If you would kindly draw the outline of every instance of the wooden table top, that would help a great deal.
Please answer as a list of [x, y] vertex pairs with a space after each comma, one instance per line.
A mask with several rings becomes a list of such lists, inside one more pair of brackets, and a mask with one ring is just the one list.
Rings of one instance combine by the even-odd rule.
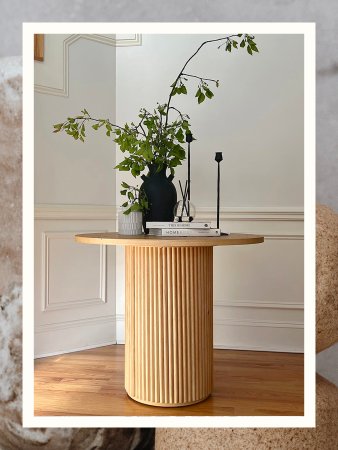
[[93, 233], [79, 234], [75, 236], [75, 240], [80, 243], [92, 244], [116, 245], [145, 247], [149, 246], [154, 247], [207, 247], [214, 246], [237, 245], [257, 244], [264, 242], [264, 237], [259, 235], [243, 234], [234, 233], [227, 235], [204, 237], [164, 237], [145, 235], [138, 235], [132, 236], [126, 235], [122, 235], [116, 232], [107, 232], [105, 233]]

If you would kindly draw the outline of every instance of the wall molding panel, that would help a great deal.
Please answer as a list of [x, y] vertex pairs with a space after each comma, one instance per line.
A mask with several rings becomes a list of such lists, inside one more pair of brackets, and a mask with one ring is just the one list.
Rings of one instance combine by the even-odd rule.
[[52, 260], [50, 256], [50, 244], [51, 240], [64, 240], [73, 241], [76, 231], [71, 232], [67, 231], [63, 231], [59, 232], [42, 232], [42, 287], [41, 291], [43, 294], [42, 302], [43, 306], [42, 311], [61, 310], [75, 308], [80, 308], [84, 306], [93, 306], [107, 302], [107, 284], [106, 280], [107, 266], [107, 257], [106, 246], [101, 245], [100, 250], [99, 289], [98, 296], [93, 298], [72, 299], [68, 299], [64, 301], [55, 301], [51, 298], [50, 279], [50, 264]]
[[34, 90], [39, 93], [64, 97], [69, 97], [69, 49], [71, 45], [81, 39], [84, 39], [92, 41], [105, 45], [109, 45], [113, 47], [117, 47], [138, 46], [142, 45], [142, 35], [140, 34], [129, 35], [125, 38], [121, 37], [117, 38], [104, 35], [94, 34], [72, 34], [63, 41], [63, 54], [61, 66], [62, 76], [62, 88], [59, 88], [36, 83], [34, 86]]
[[[261, 299], [251, 291], [246, 288], [236, 298], [237, 288], [230, 296], [227, 290], [227, 280], [224, 287], [214, 284], [214, 348], [243, 349], [259, 351], [280, 351], [303, 352], [303, 316], [304, 310], [302, 299], [285, 293], [265, 296]], [[227, 225], [228, 217], [235, 231], [248, 232], [256, 226], [255, 232], [266, 235], [266, 247], [247, 246], [249, 250], [260, 253], [269, 248], [269, 252], [277, 262], [277, 268], [289, 270], [284, 260], [278, 262], [279, 254], [285, 243], [293, 252], [295, 261], [301, 261], [303, 241], [303, 212], [299, 209], [281, 208], [223, 208], [221, 216], [223, 230]], [[118, 207], [114, 205], [59, 205], [37, 204], [35, 208], [35, 221], [43, 226], [44, 249], [42, 253], [48, 268], [48, 255], [46, 248], [51, 240], [61, 238], [72, 238], [75, 229], [74, 224], [81, 224], [80, 230], [102, 231], [104, 229], [115, 229]], [[124, 270], [123, 260], [117, 260], [118, 273], [116, 289], [120, 294], [119, 306], [107, 315], [107, 319], [82, 317], [60, 323], [56, 320], [38, 325], [36, 329], [38, 340], [44, 342], [50, 333], [57, 340], [62, 340], [62, 330], [74, 328], [74, 335], [82, 334], [82, 330], [94, 335], [90, 342], [95, 346], [99, 341], [104, 345], [115, 343], [124, 344], [123, 278], [119, 272]], [[54, 310], [52, 305], [44, 302], [46, 313], [70, 312], [79, 309], [103, 304], [104, 294], [95, 299], [71, 299], [68, 310], [66, 302], [60, 303], [60, 310]], [[100, 249], [100, 276], [103, 280], [102, 271], [114, 269], [108, 265], [104, 268], [107, 249]], [[211, 207], [197, 210], [204, 219], [213, 221], [215, 209]], [[226, 267], [229, 262], [228, 248], [216, 256], [216, 262]], [[73, 343], [70, 351], [75, 348], [81, 349], [90, 347], [83, 334], [82, 339]], [[251, 270], [258, 273], [265, 270], [264, 261], [259, 260]], [[47, 346], [38, 350], [38, 355], [51, 354], [52, 350]], [[110, 333], [111, 338], [104, 337], [97, 339], [102, 330], [106, 333]], [[54, 352], [67, 351], [67, 346], [55, 350]], [[224, 282], [217, 276], [214, 283]], [[225, 292], [229, 296], [224, 298], [220, 292]], [[72, 224], [71, 232], [66, 228]], [[114, 224], [113, 228], [104, 224]], [[49, 341], [53, 350], [53, 341]]]
[[35, 358], [116, 343], [116, 320], [115, 315], [116, 305], [115, 266], [115, 249], [107, 246], [85, 246], [74, 242], [74, 235], [83, 232], [104, 232], [116, 229], [116, 207], [102, 207], [95, 205], [36, 205], [35, 210]]

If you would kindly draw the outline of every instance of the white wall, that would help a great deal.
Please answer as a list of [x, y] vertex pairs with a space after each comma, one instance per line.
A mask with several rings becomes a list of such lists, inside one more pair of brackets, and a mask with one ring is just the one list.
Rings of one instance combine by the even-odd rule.
[[[220, 87], [214, 90], [215, 98], [200, 105], [195, 102], [194, 95], [175, 97], [173, 104], [190, 115], [193, 131], [198, 140], [192, 143], [192, 200], [197, 208], [197, 217], [206, 220], [215, 220], [215, 151], [223, 151], [221, 210], [221, 225], [223, 230], [262, 234], [267, 238], [263, 245], [214, 249], [214, 342], [217, 347], [285, 351], [302, 351], [303, 342], [303, 44], [301, 36], [272, 35], [256, 37], [260, 53], [251, 57], [245, 52], [226, 53], [213, 47], [205, 48], [189, 68], [189, 73], [220, 79]], [[142, 46], [138, 39], [129, 39], [127, 46], [115, 48], [118, 43], [108, 36], [99, 38], [61, 35], [53, 39], [47, 35], [47, 49], [52, 48], [53, 55], [46, 54], [45, 64], [50, 66], [49, 71], [36, 62], [35, 135], [36, 268], [36, 355], [124, 341], [124, 279], [123, 248], [116, 248], [116, 271], [114, 248], [108, 246], [107, 255], [99, 247], [74, 245], [72, 236], [77, 232], [115, 230], [116, 205], [120, 204], [119, 188], [121, 179], [133, 181], [125, 172], [114, 172], [114, 145], [104, 134], [89, 132], [85, 145], [61, 134], [52, 134], [51, 125], [86, 107], [91, 113], [123, 123], [137, 119], [138, 110], [142, 107], [152, 108], [158, 102], [166, 102], [170, 85], [183, 64], [201, 42], [211, 36], [142, 36]], [[186, 179], [186, 165], [177, 171], [176, 181]]]
[[[205, 47], [185, 70], [189, 73], [220, 80], [220, 87], [214, 90], [215, 98], [198, 105], [194, 97], [195, 84], [190, 81], [192, 95], [175, 97], [173, 105], [190, 115], [193, 133], [198, 140], [192, 143], [192, 201], [196, 206], [199, 218], [215, 220], [215, 183], [216, 165], [214, 155], [216, 151], [223, 151], [221, 198], [221, 218], [223, 230], [265, 234], [266, 241], [264, 245], [216, 249], [214, 253], [215, 274], [214, 281], [214, 342], [217, 347], [285, 351], [302, 351], [303, 347], [303, 37], [298, 35], [260, 35], [255, 38], [261, 53], [251, 56], [245, 51], [226, 53], [215, 46]], [[187, 59], [203, 41], [217, 36], [187, 35], [142, 35], [142, 46], [117, 50], [117, 124], [137, 119], [138, 110], [142, 107], [150, 108], [167, 100], [170, 85]], [[123, 343], [124, 303], [123, 280], [123, 252], [117, 252], [117, 341]], [[117, 205], [121, 202], [118, 192], [120, 180], [134, 181], [124, 171], [116, 174], [117, 186]], [[176, 171], [176, 179], [186, 180], [186, 165]]]
[[45, 62], [35, 64], [35, 216], [35, 355], [39, 356], [112, 343], [116, 342], [115, 329], [115, 249], [96, 246], [83, 246], [74, 242], [74, 235], [79, 232], [116, 230], [115, 190], [115, 156], [114, 145], [108, 141], [104, 133], [93, 133], [87, 128], [87, 139], [85, 143], [77, 142], [65, 135], [52, 133], [53, 124], [61, 122], [68, 116], [78, 114], [84, 107], [94, 116], [115, 119], [116, 57], [115, 36], [97, 36], [95, 40], [73, 35], [45, 35]]
[[[173, 105], [190, 115], [193, 133], [198, 140], [192, 143], [192, 197], [196, 206], [209, 206], [215, 203], [215, 181], [216, 165], [214, 155], [216, 151], [223, 151], [221, 204], [225, 206], [298, 207], [303, 206], [303, 39], [301, 35], [260, 35], [255, 38], [261, 53], [251, 56], [245, 51], [228, 53], [217, 49], [217, 44], [204, 47], [187, 68], [186, 72], [220, 80], [220, 87], [213, 89], [216, 97], [199, 105], [194, 97], [196, 82], [190, 81], [192, 95], [174, 97]], [[218, 36], [196, 35], [143, 35], [142, 46], [117, 50], [117, 123], [136, 120], [139, 107], [151, 108], [166, 101], [169, 93], [169, 87], [185, 62], [203, 41]], [[186, 180], [186, 167], [177, 171], [176, 179]], [[119, 173], [116, 180], [126, 175]]]

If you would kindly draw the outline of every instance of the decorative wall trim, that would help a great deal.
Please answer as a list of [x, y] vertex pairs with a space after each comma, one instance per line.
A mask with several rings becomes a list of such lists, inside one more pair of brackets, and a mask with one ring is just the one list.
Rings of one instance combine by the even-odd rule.
[[219, 326], [217, 325], [225, 326], [248, 327], [260, 327], [283, 328], [294, 328], [303, 329], [304, 327], [303, 323], [299, 322], [281, 321], [257, 321], [247, 320], [225, 319], [220, 319], [214, 318], [214, 326]]
[[65, 329], [80, 327], [88, 325], [101, 325], [107, 323], [114, 323], [116, 316], [114, 315], [105, 315], [107, 316], [91, 317], [83, 319], [79, 319], [57, 323], [52, 323], [40, 325], [35, 327], [35, 333], [43, 333], [47, 331], [62, 330], [67, 330]]
[[35, 205], [35, 210], [34, 214], [35, 220], [116, 220], [118, 208], [114, 205], [64, 205], [60, 204], [56, 205], [44, 204]]
[[125, 39], [121, 38], [110, 38], [110, 37], [97, 34], [73, 34], [64, 40], [63, 45], [62, 72], [63, 84], [62, 88], [56, 88], [54, 87], [36, 84], [34, 86], [35, 92], [52, 95], [67, 97], [69, 96], [69, 48], [72, 44], [80, 39], [85, 39], [114, 47], [125, 46], [138, 46], [142, 45], [142, 34], [135, 34], [134, 37]]
[[100, 245], [100, 279], [99, 298], [70, 299], [66, 301], [52, 303], [50, 296], [49, 278], [50, 262], [49, 245], [51, 239], [66, 239], [73, 240], [75, 232], [68, 231], [52, 232], [47, 231], [42, 233], [42, 277], [41, 281], [42, 285], [42, 311], [50, 311], [61, 310], [86, 306], [90, 306], [105, 303], [107, 302], [107, 253], [105, 245]]
[[[303, 207], [222, 207], [220, 210], [220, 220], [225, 221], [293, 221], [302, 222], [304, 219], [304, 211]], [[216, 207], [199, 207], [197, 210], [196, 218], [206, 220], [215, 220], [216, 214]]]
[[[82, 205], [44, 204], [35, 204], [35, 219], [82, 219], [86, 220], [91, 219], [116, 219], [118, 209], [118, 205]], [[229, 220], [236, 221], [292, 221], [303, 222], [304, 218], [303, 210], [299, 208], [258, 208], [236, 207], [232, 208], [228, 207], [222, 207], [220, 213], [220, 220], [225, 221]], [[196, 219], [201, 220], [215, 220], [216, 214], [216, 209], [212, 207], [201, 207], [197, 209]], [[269, 235], [267, 236], [276, 239], [280, 238], [284, 239], [285, 235]], [[298, 238], [304, 235], [287, 235], [290, 238]]]
[[97, 42], [115, 47], [134, 46], [142, 46], [142, 34], [134, 34], [133, 37], [121, 38], [122, 37], [116, 38], [112, 38], [104, 35], [94, 34], [81, 34], [79, 35], [71, 35], [76, 39], [72, 42], [81, 38], [86, 39]]
[[289, 309], [298, 310], [303, 310], [304, 308], [303, 303], [299, 303], [295, 302], [294, 303], [286, 302], [262, 302], [240, 301], [223, 301], [222, 303], [220, 300], [214, 302], [214, 307], [225, 307], [248, 308], [261, 308], [282, 309], [291, 310]]

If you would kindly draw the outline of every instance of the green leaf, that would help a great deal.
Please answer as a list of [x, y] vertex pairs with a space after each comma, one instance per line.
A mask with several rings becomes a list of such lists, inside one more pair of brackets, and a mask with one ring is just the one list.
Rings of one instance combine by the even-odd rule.
[[92, 128], [95, 130], [98, 130], [99, 126], [99, 124], [95, 124], [93, 126], [92, 124]]
[[202, 103], [205, 99], [205, 95], [202, 93], [201, 93], [198, 98], [198, 104]]
[[184, 142], [184, 134], [182, 130], [182, 128], [180, 128], [176, 134], [175, 135], [175, 136], [179, 142]]
[[233, 47], [237, 49], [238, 47], [237, 46], [237, 42], [236, 41], [232, 41], [232, 43]]
[[245, 47], [245, 39], [243, 39], [240, 44], [240, 47], [243, 47], [241, 48]]
[[252, 51], [250, 46], [248, 44], [247, 48], [247, 52], [251, 55], [252, 55]]
[[215, 95], [209, 90], [211, 89], [206, 89], [205, 92], [206, 97], [210, 99]]
[[130, 210], [131, 212], [135, 212], [140, 211], [142, 210], [141, 206], [137, 203], [135, 203], [131, 206]]
[[128, 206], [128, 202], [124, 202], [121, 206], [123, 207], [127, 207]]
[[129, 166], [124, 165], [121, 163], [119, 163], [119, 164], [114, 167], [114, 168], [119, 170], [120, 171], [128, 171], [130, 170]]
[[126, 188], [125, 190], [121, 190], [120, 193], [122, 195], [126, 195], [127, 191]]
[[231, 43], [228, 43], [226, 47], [226, 51], [232, 52], [231, 51]]
[[197, 93], [196, 91], [195, 97], [199, 97], [201, 94], [202, 93], [200, 88], [198, 88]]
[[187, 94], [187, 90], [185, 85], [182, 84], [181, 87], [181, 93], [183, 94]]
[[131, 186], [126, 183], [127, 182], [122, 182], [121, 185], [123, 187], [127, 189]]

